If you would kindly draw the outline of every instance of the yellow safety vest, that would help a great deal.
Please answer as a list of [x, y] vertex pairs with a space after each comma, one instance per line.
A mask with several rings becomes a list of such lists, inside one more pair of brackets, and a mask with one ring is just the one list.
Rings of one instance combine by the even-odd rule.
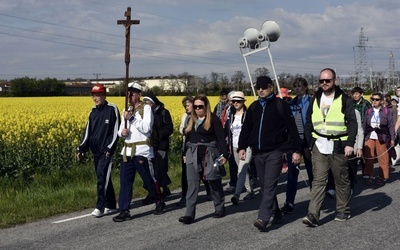
[[331, 140], [347, 140], [348, 137], [347, 132], [347, 128], [345, 124], [345, 116], [342, 112], [342, 94], [338, 98], [334, 99], [325, 118], [324, 117], [321, 110], [316, 101], [315, 100], [313, 104], [312, 121], [314, 129], [312, 133], [312, 137], [318, 139], [319, 137], [323, 137], [327, 138]]

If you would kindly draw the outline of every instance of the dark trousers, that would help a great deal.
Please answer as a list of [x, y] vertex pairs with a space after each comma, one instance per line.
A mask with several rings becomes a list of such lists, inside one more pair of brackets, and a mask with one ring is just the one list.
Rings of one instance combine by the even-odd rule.
[[168, 152], [166, 151], [157, 150], [156, 152], [155, 150], [155, 156], [153, 160], [154, 173], [155, 179], [156, 179], [159, 186], [165, 188], [170, 184], [171, 184], [171, 180], [169, 176], [168, 175]]
[[[288, 170], [287, 177], [286, 201], [286, 203], [289, 203], [294, 204], [295, 198], [297, 192], [298, 186], [298, 179], [299, 171], [296, 164], [295, 166], [292, 162], [292, 155], [290, 151], [287, 155]], [[300, 152], [303, 157], [304, 162], [308, 177], [309, 182], [309, 186], [311, 189], [313, 177], [312, 168], [312, 163], [311, 158], [308, 158], [304, 156], [304, 149]]]
[[259, 180], [260, 185], [260, 189], [262, 197], [261, 203], [258, 215], [258, 219], [261, 219], [264, 223], [268, 223], [270, 217], [276, 213], [280, 212], [276, 195], [278, 180], [281, 173], [282, 163], [282, 156], [283, 152], [280, 150], [276, 150], [267, 153], [257, 154], [254, 156], [255, 160], [255, 164], [257, 169], [257, 173]]
[[106, 208], [115, 209], [116, 207], [116, 199], [114, 190], [111, 177], [112, 161], [112, 157], [108, 157], [104, 154], [99, 155], [94, 155], [94, 162], [95, 170], [97, 178], [97, 201], [96, 208], [102, 211]]
[[148, 191], [151, 197], [156, 197], [156, 204], [161, 202], [161, 196], [160, 191], [151, 175], [147, 158], [140, 156], [133, 157], [127, 157], [127, 162], [123, 161], [121, 156], [120, 175], [120, 184], [119, 207], [122, 210], [128, 210], [132, 199], [132, 190], [136, 173], [137, 170], [143, 181], [144, 185]]
[[234, 158], [233, 154], [231, 154], [228, 159], [229, 167], [230, 179], [229, 186], [234, 187], [236, 187], [236, 185], [238, 177], [238, 167]]

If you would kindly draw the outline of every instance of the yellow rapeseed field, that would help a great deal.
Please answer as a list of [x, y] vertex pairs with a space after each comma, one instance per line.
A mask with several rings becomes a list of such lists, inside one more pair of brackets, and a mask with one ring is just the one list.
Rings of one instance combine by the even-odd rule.
[[[93, 105], [92, 97], [89, 96], [85, 97], [47, 97], [17, 98], [0, 98], [0, 167], [0, 177], [15, 177], [23, 175], [30, 178], [36, 173], [50, 173], [55, 170], [67, 168], [74, 164], [75, 159], [74, 156], [85, 126], [90, 111]], [[175, 130], [177, 131], [179, 126], [181, 117], [184, 111], [183, 107], [181, 103], [183, 96], [159, 96], [160, 100], [170, 112], [173, 120]], [[124, 109], [125, 97], [107, 97], [108, 101], [117, 105], [120, 111]], [[209, 97], [212, 109], [217, 103], [220, 97], [216, 96]], [[174, 134], [177, 138], [180, 135]]]

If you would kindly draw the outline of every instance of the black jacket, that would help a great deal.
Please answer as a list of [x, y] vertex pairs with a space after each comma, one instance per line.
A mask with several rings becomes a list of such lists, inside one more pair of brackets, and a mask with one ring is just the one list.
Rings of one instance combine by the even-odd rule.
[[[237, 150], [246, 149], [249, 145], [252, 149], [253, 154], [269, 152], [277, 149], [281, 149], [284, 151], [301, 151], [301, 142], [295, 122], [294, 118], [290, 109], [289, 104], [272, 94], [266, 98], [257, 100], [251, 104], [247, 110], [246, 115], [239, 138], [239, 146]], [[277, 107], [277, 102], [281, 102], [282, 111]]]
[[90, 149], [94, 155], [98, 155], [109, 152], [112, 155], [115, 151], [117, 144], [118, 138], [117, 133], [119, 128], [120, 122], [120, 117], [118, 109], [114, 104], [111, 104], [106, 101], [103, 105], [96, 106], [92, 108], [89, 117], [81, 143], [78, 148], [78, 152], [85, 153]]
[[167, 109], [164, 108], [164, 104], [160, 102], [160, 105], [158, 109], [154, 111], [154, 118], [153, 129], [151, 137], [152, 146], [153, 146], [155, 151], [160, 150], [164, 151], [168, 151], [169, 149], [169, 142], [170, 142], [169, 138], [173, 133], [173, 124], [172, 119], [170, 113]]

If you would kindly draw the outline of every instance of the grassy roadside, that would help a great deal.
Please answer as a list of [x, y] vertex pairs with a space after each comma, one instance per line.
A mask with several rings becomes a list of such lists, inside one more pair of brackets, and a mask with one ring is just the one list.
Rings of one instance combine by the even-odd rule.
[[[66, 171], [59, 172], [46, 176], [36, 176], [34, 182], [28, 183], [22, 181], [16, 180], [11, 181], [7, 180], [2, 180], [0, 186], [1, 191], [0, 194], [0, 228], [5, 228], [24, 223], [31, 222], [48, 217], [56, 215], [95, 207], [96, 201], [96, 180], [93, 164], [85, 164], [70, 169]], [[171, 189], [177, 189], [180, 185], [180, 181], [181, 167], [170, 167], [169, 174], [172, 180]], [[133, 198], [143, 197], [148, 194], [142, 187], [143, 183], [138, 173], [135, 179]], [[119, 193], [119, 169], [113, 167], [112, 174], [112, 179], [117, 198]]]

